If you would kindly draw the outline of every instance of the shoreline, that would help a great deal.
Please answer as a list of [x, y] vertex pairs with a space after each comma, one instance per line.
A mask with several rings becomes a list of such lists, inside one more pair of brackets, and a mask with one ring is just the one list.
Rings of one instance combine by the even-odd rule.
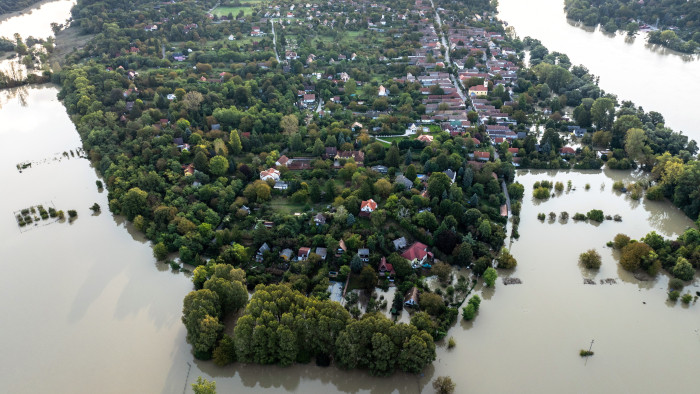
[[42, 0], [38, 2], [21, 10], [9, 12], [10, 13], [0, 14], [0, 23], [12, 18], [17, 17], [35, 10], [48, 3], [56, 2], [62, 0]]

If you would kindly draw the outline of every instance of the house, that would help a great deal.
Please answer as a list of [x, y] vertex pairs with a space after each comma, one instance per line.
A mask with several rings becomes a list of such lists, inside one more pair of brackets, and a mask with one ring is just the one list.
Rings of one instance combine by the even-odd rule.
[[304, 94], [303, 97], [303, 102], [307, 104], [314, 103], [316, 98], [315, 95], [316, 94]]
[[404, 236], [399, 238], [392, 241], [392, 242], [396, 251], [400, 250], [406, 247], [407, 246], [407, 242]]
[[343, 159], [347, 160], [351, 158], [357, 163], [364, 163], [364, 152], [360, 151], [340, 151], [335, 155], [335, 160], [338, 160]]
[[263, 224], [266, 228], [271, 229], [273, 226], [274, 228], [274, 222], [270, 221], [263, 221]]
[[289, 160], [289, 158], [284, 155], [282, 155], [276, 162], [275, 164], [278, 166], [286, 166]]
[[290, 261], [292, 257], [293, 253], [291, 249], [287, 248], [280, 252], [280, 256], [283, 260], [288, 261]]
[[269, 179], [271, 179], [275, 181], [279, 181], [280, 177], [280, 172], [277, 170], [273, 168], [269, 168], [268, 170], [261, 171], [260, 174], [260, 179], [265, 181]]
[[152, 32], [157, 30], [158, 28], [158, 26], [157, 25], [149, 24], [144, 27], [144, 30], [147, 31]]
[[413, 186], [413, 182], [407, 178], [403, 175], [397, 175], [395, 179], [395, 183], [400, 184], [402, 184], [405, 188], [406, 189], [411, 189]]
[[432, 253], [427, 251], [428, 246], [419, 242], [416, 242], [400, 255], [406, 259], [410, 261], [413, 268], [417, 268], [421, 266], [428, 267], [431, 265], [427, 263], [428, 258], [432, 258]]
[[327, 250], [326, 248], [318, 247], [315, 250], [315, 254], [316, 254], [321, 257], [321, 260], [326, 260], [327, 254]]
[[378, 267], [379, 277], [385, 277], [390, 278], [394, 276], [395, 275], [395, 271], [392, 264], [387, 263], [386, 258], [382, 256], [380, 263]]
[[414, 287], [409, 290], [404, 300], [404, 304], [407, 306], [417, 306], [419, 301], [419, 292], [417, 288], [418, 287]]
[[370, 168], [373, 170], [382, 174], [387, 174], [388, 172], [388, 167], [381, 165], [377, 165]]
[[194, 165], [195, 164], [190, 164], [186, 166], [181, 167], [183, 168], [183, 172], [185, 176], [189, 176], [194, 175], [195, 170]]
[[255, 261], [258, 262], [262, 262], [263, 260], [264, 254], [270, 251], [270, 246], [266, 243], [264, 243], [258, 250], [256, 253]]
[[575, 150], [571, 147], [563, 147], [559, 149], [560, 156], [571, 156], [575, 155]]
[[581, 126], [567, 126], [568, 131], [572, 133], [574, 133], [575, 136], [579, 138], [583, 137], [587, 130], [584, 128], [579, 127]]
[[486, 86], [482, 85], [477, 85], [469, 88], [468, 92], [469, 96], [475, 96], [479, 97], [480, 96], [484, 96], [488, 95], [488, 89]]
[[339, 243], [339, 245], [336, 251], [337, 256], [338, 255], [341, 255], [347, 251], [347, 248], [345, 244], [344, 240], [341, 239]]
[[358, 255], [363, 262], [369, 262], [370, 251], [366, 248], [361, 248], [359, 249], [358, 250]]
[[455, 182], [457, 173], [454, 171], [450, 169], [448, 169], [442, 173], [445, 173], [452, 183], [454, 183]]
[[324, 158], [334, 158], [337, 154], [337, 148], [335, 147], [326, 147], [325, 149], [325, 153]]
[[433, 136], [424, 134], [422, 134], [416, 138], [416, 140], [424, 142], [427, 144], [428, 144], [432, 143], [433, 139]]
[[378, 92], [378, 96], [381, 97], [385, 97], [389, 95], [389, 91], [382, 85], [380, 85]]
[[512, 154], [513, 157], [517, 157], [518, 153], [519, 153], [519, 149], [517, 148], [508, 148], [508, 152]]
[[318, 213], [314, 218], [314, 221], [317, 226], [326, 224], [326, 219], [322, 213]]
[[370, 213], [377, 209], [377, 203], [372, 199], [368, 199], [370, 200], [362, 201], [360, 211]]
[[490, 159], [490, 152], [476, 151], [474, 153], [474, 158], [478, 161], [489, 161]]
[[299, 261], [304, 261], [308, 259], [310, 252], [310, 248], [308, 247], [301, 247], [298, 252], [298, 253], [297, 257]]
[[274, 189], [279, 190], [287, 190], [288, 188], [288, 183], [283, 181], [276, 181], [275, 185], [273, 187]]

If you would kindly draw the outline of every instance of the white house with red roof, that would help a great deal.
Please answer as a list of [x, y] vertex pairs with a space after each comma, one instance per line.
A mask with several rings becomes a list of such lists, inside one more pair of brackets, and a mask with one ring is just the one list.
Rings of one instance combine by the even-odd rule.
[[284, 155], [280, 156], [282, 157], [279, 157], [275, 164], [278, 166], [285, 166], [288, 164], [289, 160], [289, 158]]
[[401, 254], [401, 258], [402, 257], [408, 260], [411, 264], [413, 268], [417, 268], [426, 264], [427, 264], [427, 259], [433, 257], [432, 253], [428, 251], [428, 246], [419, 242], [416, 242]]
[[271, 179], [277, 182], [280, 178], [280, 172], [276, 169], [272, 168], [268, 168], [270, 169], [262, 171], [260, 173], [260, 179], [264, 181], [268, 181], [266, 180]]
[[362, 204], [361, 202], [360, 216], [369, 216], [373, 211], [377, 209], [377, 203], [372, 199], [368, 199], [370, 200], [362, 201]]

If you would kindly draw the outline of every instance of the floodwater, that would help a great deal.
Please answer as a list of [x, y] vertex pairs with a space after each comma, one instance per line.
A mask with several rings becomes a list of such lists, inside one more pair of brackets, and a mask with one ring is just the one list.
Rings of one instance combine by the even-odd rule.
[[65, 24], [67, 20], [71, 17], [70, 12], [72, 6], [76, 4], [76, 0], [59, 0], [42, 4], [37, 8], [33, 8], [23, 14], [12, 17], [0, 23], [0, 36], [13, 40], [14, 34], [18, 33], [21, 37], [26, 38], [30, 36], [37, 38], [44, 38], [55, 35], [51, 28], [51, 23]]
[[[153, 260], [150, 244], [120, 218], [108, 213], [107, 193], [96, 189], [97, 174], [86, 159], [62, 154], [80, 147], [80, 139], [62, 104], [56, 99], [57, 87], [44, 84], [0, 91], [0, 177], [3, 181], [0, 250], [2, 268], [0, 310], [0, 393], [191, 393], [190, 385], [199, 375], [216, 380], [219, 392], [285, 393], [432, 393], [431, 379], [447, 374], [457, 382], [457, 392], [494, 393], [533, 392], [618, 392], [651, 393], [671, 391], [692, 392], [697, 382], [694, 367], [700, 360], [700, 319], [697, 306], [668, 305], [665, 295], [668, 278], [663, 275], [651, 282], [640, 282], [618, 268], [614, 254], [604, 244], [620, 231], [638, 239], [651, 229], [673, 237], [693, 223], [668, 203], [636, 202], [611, 190], [614, 179], [636, 179], [630, 172], [519, 172], [518, 180], [527, 187], [519, 231], [522, 237], [510, 247], [520, 265], [508, 275], [522, 279], [523, 284], [506, 286], [499, 280], [494, 291], [476, 286], [484, 301], [474, 323], [460, 322], [448, 332], [458, 343], [452, 351], [439, 344], [437, 360], [419, 376], [397, 374], [389, 378], [373, 378], [363, 371], [348, 371], [305, 364], [286, 368], [236, 364], [225, 369], [193, 359], [180, 318], [183, 297], [193, 288], [187, 276]], [[79, 217], [74, 223], [56, 222], [20, 231], [12, 212], [37, 204], [52, 205], [61, 210], [76, 209]], [[584, 212], [596, 208], [622, 216], [623, 221], [600, 224], [541, 222], [535, 216], [540, 212]], [[531, 200], [532, 182], [546, 178], [572, 182], [576, 190], [541, 203]], [[579, 253], [595, 247], [604, 259], [599, 273], [584, 271], [576, 263]], [[596, 354], [585, 363], [577, 354], [593, 340]], [[616, 285], [583, 285], [583, 278], [616, 279]], [[96, 201], [104, 211], [94, 216], [89, 208]], [[32, 167], [19, 172], [15, 164], [32, 162]]]
[[596, 29], [578, 27], [575, 22], [566, 19], [563, 0], [499, 0], [499, 18], [515, 28], [517, 35], [522, 38], [529, 36], [538, 39], [551, 51], [557, 51], [568, 55], [573, 64], [583, 64], [594, 74], [600, 77], [600, 87], [606, 91], [617, 95], [620, 100], [630, 100], [647, 111], [657, 111], [664, 115], [667, 125], [695, 140], [700, 140], [700, 131], [693, 108], [695, 97], [700, 88], [700, 62], [697, 55], [684, 55], [647, 43], [645, 34], [640, 33], [633, 39], [628, 38], [626, 33], [608, 34]]
[[[675, 237], [694, 224], [668, 203], [631, 200], [628, 196], [612, 191], [612, 183], [618, 179], [627, 183], [639, 177], [627, 171], [598, 171], [576, 172], [519, 171], [516, 179], [526, 187], [519, 228], [520, 238], [511, 245], [511, 251], [518, 260], [518, 267], [511, 272], [500, 270], [499, 275], [522, 279], [523, 284], [504, 286], [500, 277], [494, 290], [482, 289], [483, 304], [473, 324], [461, 323], [450, 332], [458, 342], [455, 350], [439, 352], [440, 362], [435, 363], [438, 374], [459, 377], [458, 387], [476, 393], [532, 393], [593, 392], [620, 393], [695, 392], [697, 384], [695, 366], [700, 360], [700, 306], [692, 304], [688, 307], [666, 303], [668, 276], [660, 275], [655, 281], [641, 282], [620, 268], [613, 251], [605, 245], [619, 232], [637, 239], [652, 230], [668, 237]], [[538, 221], [537, 213], [583, 212], [601, 208], [608, 215], [620, 214], [623, 222], [605, 221], [598, 225], [582, 222]], [[533, 182], [545, 179], [565, 183], [572, 181], [572, 190], [543, 202], [532, 198]], [[578, 266], [578, 255], [589, 249], [596, 249], [603, 258], [600, 271], [590, 271]], [[580, 349], [588, 349], [592, 340], [595, 354], [587, 362], [578, 355]], [[614, 278], [617, 284], [600, 285], [600, 279]], [[593, 279], [597, 285], [583, 285], [583, 278]], [[687, 290], [699, 291], [697, 279]]]

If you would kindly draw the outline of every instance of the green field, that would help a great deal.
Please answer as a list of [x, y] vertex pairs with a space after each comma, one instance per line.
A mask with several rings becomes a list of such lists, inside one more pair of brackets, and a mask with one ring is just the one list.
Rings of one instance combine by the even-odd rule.
[[234, 19], [240, 11], [243, 11], [245, 16], [252, 15], [253, 7], [261, 1], [253, 0], [242, 0], [241, 3], [245, 5], [237, 6], [221, 6], [216, 8], [212, 13], [218, 16], [227, 16], [229, 13], [233, 15]]

